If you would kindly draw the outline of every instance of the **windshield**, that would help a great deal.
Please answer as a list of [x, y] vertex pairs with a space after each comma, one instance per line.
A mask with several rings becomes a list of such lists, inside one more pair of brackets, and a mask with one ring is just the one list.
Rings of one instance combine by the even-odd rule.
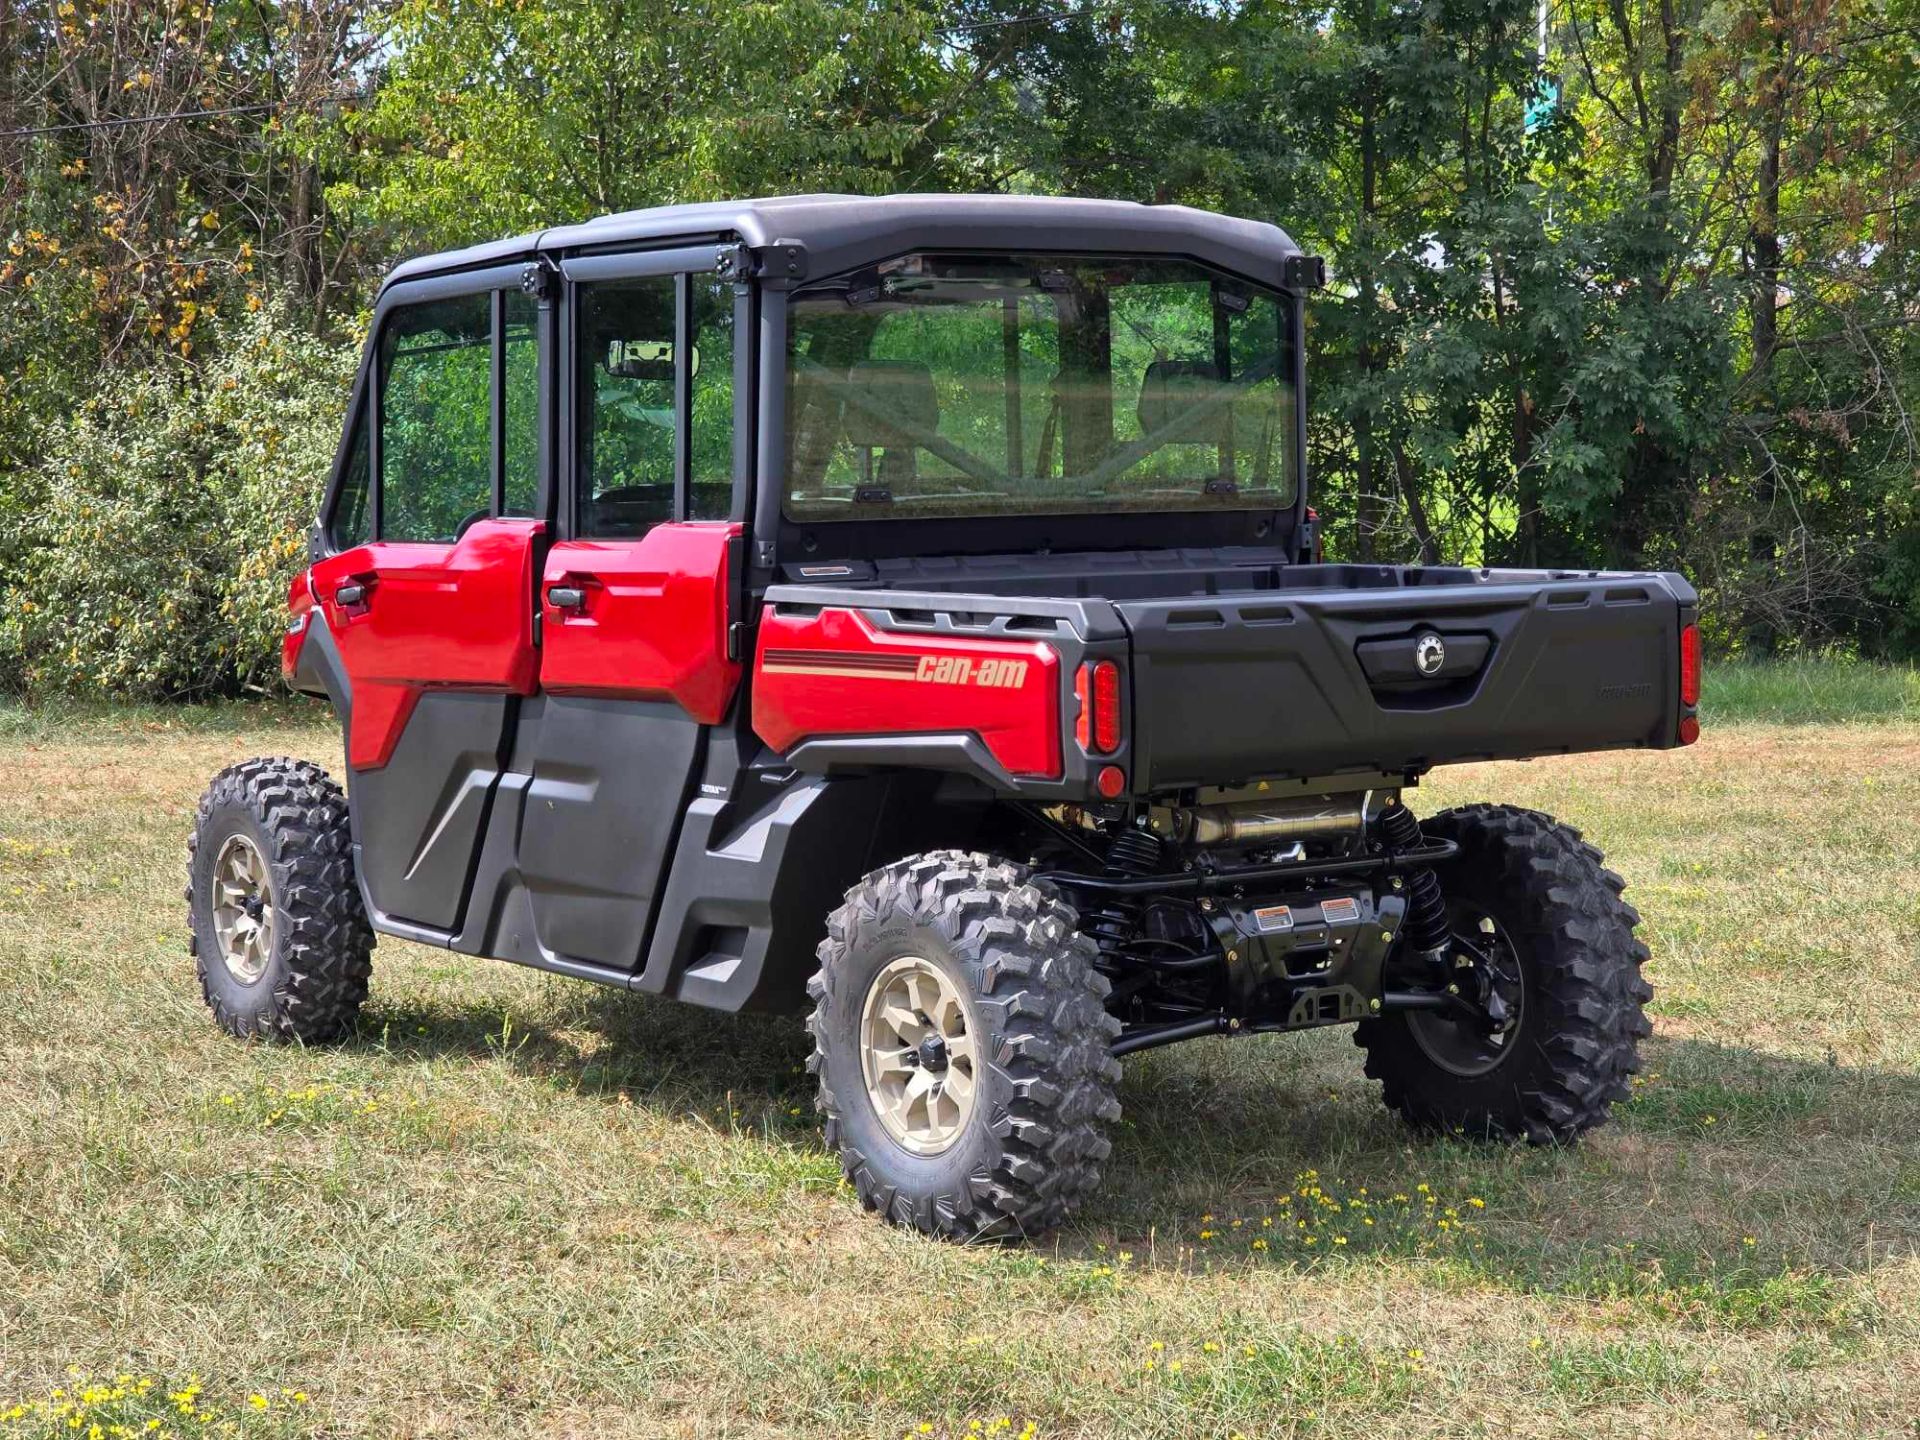
[[912, 255], [796, 291], [789, 310], [787, 515], [795, 521], [1125, 511], [1285, 508], [1294, 502], [1295, 415], [1288, 298], [1185, 261], [1054, 257], [979, 258]]

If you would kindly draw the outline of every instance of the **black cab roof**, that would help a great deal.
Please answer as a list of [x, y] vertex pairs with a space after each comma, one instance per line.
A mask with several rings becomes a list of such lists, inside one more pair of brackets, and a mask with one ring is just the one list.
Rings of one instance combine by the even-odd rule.
[[1062, 252], [1184, 255], [1276, 287], [1282, 284], [1285, 261], [1302, 252], [1278, 226], [1178, 205], [1150, 205], [1111, 200], [990, 194], [908, 194], [876, 197], [835, 194], [818, 194], [656, 207], [631, 211], [406, 261], [389, 274], [385, 285], [539, 255], [616, 247], [743, 243], [749, 247], [798, 246], [804, 254], [805, 276], [832, 275], [915, 249], [1005, 252]]

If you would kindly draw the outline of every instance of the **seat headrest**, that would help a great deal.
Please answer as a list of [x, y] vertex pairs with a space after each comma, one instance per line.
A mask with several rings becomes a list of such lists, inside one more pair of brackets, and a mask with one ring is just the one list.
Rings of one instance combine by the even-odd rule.
[[[1144, 373], [1136, 413], [1143, 434], [1155, 434], [1219, 390], [1220, 382], [1216, 366], [1209, 360], [1156, 360], [1149, 363]], [[1215, 443], [1224, 415], [1224, 407], [1216, 407], [1200, 415], [1192, 426], [1168, 436], [1172, 442]]]
[[930, 366], [920, 362], [867, 360], [857, 362], [848, 370], [843, 418], [844, 436], [853, 446], [880, 449], [914, 445], [912, 434], [888, 422], [891, 415], [923, 431], [936, 431], [940, 415]]

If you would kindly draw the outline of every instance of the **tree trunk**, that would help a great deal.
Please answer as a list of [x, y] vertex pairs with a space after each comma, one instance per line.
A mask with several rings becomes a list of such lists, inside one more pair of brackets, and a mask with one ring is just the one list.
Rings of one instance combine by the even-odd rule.
[[1418, 543], [1418, 563], [1422, 565], [1436, 564], [1438, 551], [1426, 510], [1419, 494], [1417, 482], [1411, 462], [1402, 443], [1396, 439], [1393, 445], [1393, 457], [1400, 489], [1408, 508], [1409, 517]]
[[[1363, 259], [1357, 281], [1357, 299], [1361, 336], [1358, 356], [1362, 377], [1371, 377], [1381, 362], [1372, 336], [1378, 304], [1372, 264], [1373, 221], [1377, 205], [1377, 138], [1375, 125], [1376, 85], [1371, 75], [1363, 81], [1360, 137], [1362, 172], [1360, 248]], [[1356, 557], [1362, 564], [1374, 561], [1380, 520], [1373, 439], [1373, 419], [1369, 397], [1354, 417], [1357, 465], [1355, 507]]]
[[1752, 342], [1751, 376], [1762, 394], [1769, 393], [1771, 364], [1777, 347], [1778, 325], [1777, 307], [1781, 270], [1781, 247], [1779, 235], [1781, 168], [1789, 79], [1787, 60], [1786, 14], [1782, 13], [1782, 0], [1771, 0], [1768, 14], [1773, 27], [1771, 60], [1759, 80], [1758, 95], [1761, 108], [1760, 149], [1750, 241], [1752, 264], [1751, 336]]
[[1518, 563], [1527, 568], [1538, 568], [1540, 564], [1540, 496], [1537, 471], [1530, 465], [1532, 402], [1524, 385], [1516, 384], [1514, 388], [1511, 457], [1516, 479]]

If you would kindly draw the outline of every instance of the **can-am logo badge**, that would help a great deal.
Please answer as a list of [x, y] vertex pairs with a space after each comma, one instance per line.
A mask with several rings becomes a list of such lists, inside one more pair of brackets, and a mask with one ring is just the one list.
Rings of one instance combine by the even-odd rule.
[[1441, 636], [1428, 632], [1418, 638], [1415, 649], [1415, 663], [1420, 673], [1425, 676], [1435, 675], [1443, 666], [1446, 656], [1446, 648]]
[[922, 655], [919, 660], [914, 678], [921, 682], [947, 684], [972, 684], [992, 688], [1021, 688], [1025, 683], [1028, 667], [1028, 661], [1009, 659], [975, 659], [963, 656], [942, 656]]

